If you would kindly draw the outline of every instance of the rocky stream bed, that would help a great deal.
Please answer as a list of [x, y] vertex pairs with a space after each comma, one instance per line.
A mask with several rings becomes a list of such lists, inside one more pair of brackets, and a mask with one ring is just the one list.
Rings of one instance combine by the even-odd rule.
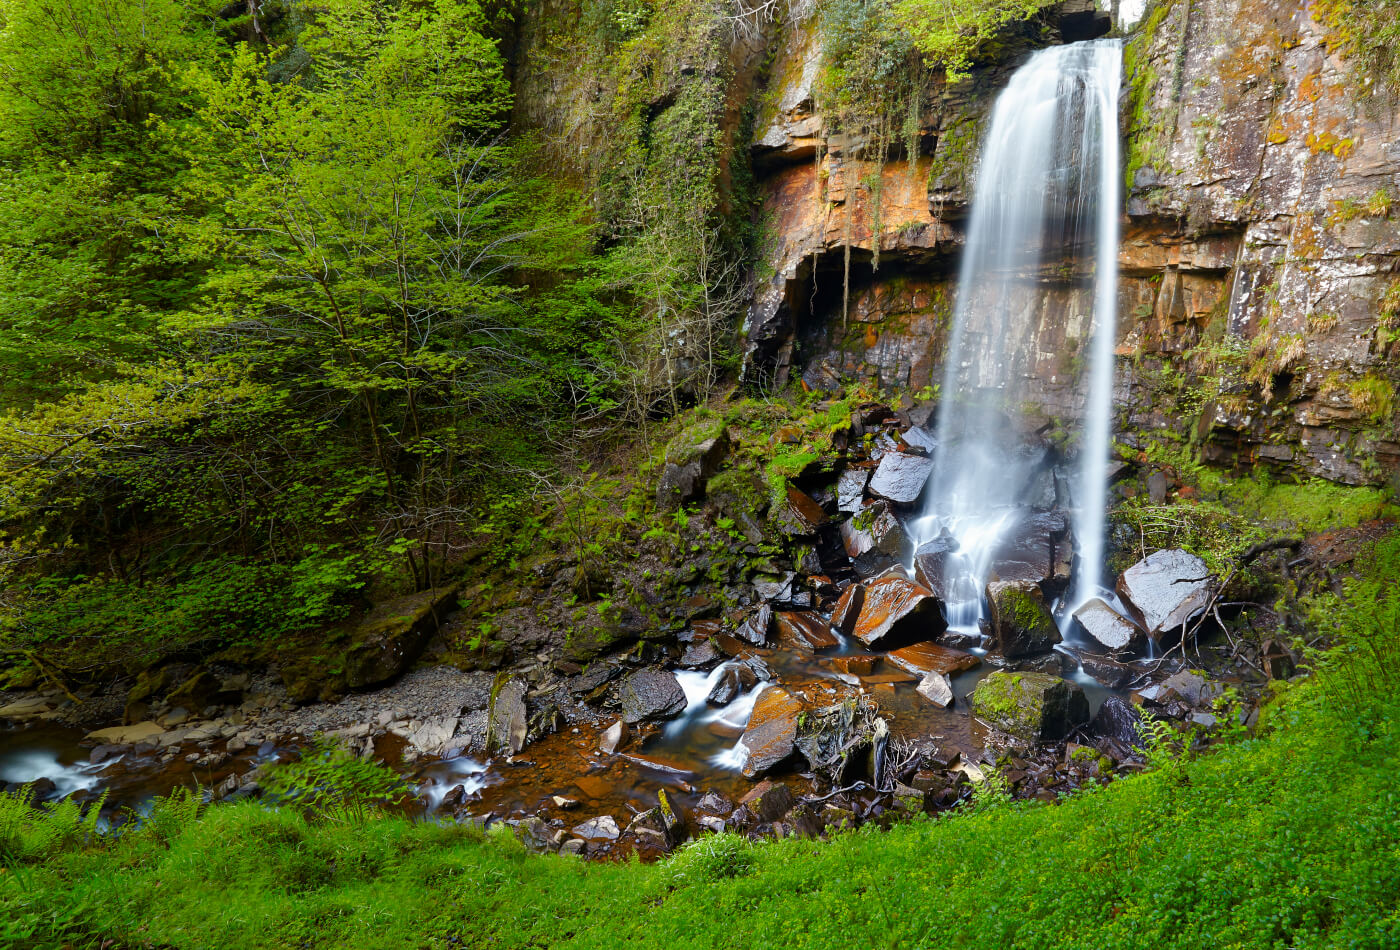
[[[1034, 437], [1010, 449], [1032, 474], [1024, 505], [1009, 513], [981, 579], [960, 570], [957, 543], [945, 535], [915, 547], [912, 537], [931, 463], [931, 410], [911, 403], [901, 408], [865, 404], [835, 440], [836, 450], [792, 479], [780, 504], [751, 526], [781, 543], [788, 556], [768, 560], [774, 571], [740, 574], [728, 607], [707, 599], [676, 634], [638, 639], [582, 663], [547, 650], [514, 655], [501, 669], [465, 671], [429, 660], [434, 629], [452, 625], [451, 598], [432, 591], [370, 616], [375, 637], [357, 641], [364, 684], [332, 702], [308, 702], [279, 675], [218, 664], [168, 663], [118, 691], [13, 691], [0, 704], [0, 777], [11, 789], [29, 785], [37, 801], [106, 796], [103, 807], [114, 818], [177, 786], [197, 785], [211, 800], [257, 795], [266, 769], [324, 735], [397, 768], [417, 792], [409, 811], [440, 819], [512, 824], [529, 847], [598, 856], [666, 853], [694, 835], [729, 829], [752, 835], [808, 835], [955, 807], [998, 774], [1012, 797], [1048, 799], [1141, 767], [1139, 724], [1160, 718], [1205, 735], [1218, 725], [1215, 701], [1230, 685], [1245, 699], [1230, 714], [1251, 720], [1250, 697], [1265, 677], [1292, 674], [1286, 650], [1242, 652], [1216, 635], [1220, 584], [1196, 556], [1173, 550], [1150, 552], [1120, 576], [1115, 590], [1071, 608], [1064, 600], [1075, 556], [1060, 456]], [[706, 485], [726, 465], [729, 438], [722, 432], [673, 454], [657, 489], [658, 507], [707, 506]], [[972, 604], [977, 626], [948, 625]]]

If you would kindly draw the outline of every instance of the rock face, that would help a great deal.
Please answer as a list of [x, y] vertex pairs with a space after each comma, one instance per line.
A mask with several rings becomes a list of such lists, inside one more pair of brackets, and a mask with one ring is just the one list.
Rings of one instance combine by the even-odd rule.
[[1027, 581], [993, 581], [987, 585], [986, 596], [990, 609], [990, 626], [995, 651], [1009, 658], [1031, 655], [1049, 651], [1062, 640], [1039, 586]]
[[942, 605], [929, 591], [904, 578], [893, 576], [879, 579], [865, 586], [862, 607], [853, 631], [855, 637], [867, 645], [889, 646], [926, 640], [940, 633], [947, 625]]
[[[1128, 431], [1171, 430], [1200, 444], [1207, 460], [1262, 465], [1357, 484], [1381, 484], [1400, 468], [1396, 402], [1371, 395], [1393, 392], [1400, 377], [1400, 343], [1385, 331], [1380, 300], [1394, 282], [1389, 270], [1400, 241], [1388, 200], [1368, 203], [1400, 174], [1400, 154], [1394, 147], [1393, 108], [1372, 101], [1353, 64], [1331, 51], [1317, 5], [1295, 0], [1200, 0], [1162, 5], [1130, 37], [1124, 81], [1128, 223], [1119, 250], [1119, 349], [1136, 357], [1119, 361], [1116, 390]], [[979, 143], [995, 95], [1036, 37], [1013, 33], [999, 39], [1005, 53], [955, 88], [934, 77], [924, 92], [916, 154], [882, 161], [824, 130], [835, 126], [813, 95], [822, 53], [822, 30], [801, 16], [782, 39], [751, 149], [765, 211], [776, 231], [747, 321], [747, 374], [783, 385], [794, 374], [816, 389], [851, 378], [914, 389], [938, 382]], [[1024, 371], [1023, 400], [1050, 418], [1077, 418], [1084, 395], [1077, 371], [1088, 337], [1079, 326], [1088, 300], [1070, 259], [1052, 247], [1034, 276], [1041, 290], [1012, 333]], [[1210, 354], [1211, 344], [1228, 336], [1240, 339], [1248, 355]], [[849, 300], [826, 289], [842, 286], [846, 249], [850, 249]], [[1202, 381], [1214, 395], [1203, 405], [1189, 400]]]
[[1089, 721], [1088, 704], [1082, 688], [1050, 674], [995, 672], [980, 682], [970, 698], [975, 714], [992, 726], [1026, 742], [1062, 739], [1074, 726]]
[[1103, 649], [1112, 653], [1128, 651], [1141, 647], [1143, 639], [1142, 631], [1132, 622], [1121, 616], [1102, 600], [1095, 597], [1074, 611], [1073, 618], [1086, 637]]
[[1155, 638], [1168, 634], [1180, 634], [1182, 628], [1206, 609], [1214, 589], [1214, 581], [1206, 565], [1200, 558], [1179, 549], [1157, 551], [1129, 568], [1119, 579], [1118, 591], [1149, 635]]
[[648, 720], [663, 720], [673, 718], [683, 712], [687, 704], [684, 692], [675, 675], [662, 670], [644, 669], [633, 673], [624, 680], [619, 692], [623, 721], [630, 724]]
[[756, 701], [745, 731], [739, 741], [747, 753], [741, 772], [746, 777], [752, 778], [769, 770], [793, 754], [799, 718], [806, 707], [783, 688], [769, 685], [760, 693]]

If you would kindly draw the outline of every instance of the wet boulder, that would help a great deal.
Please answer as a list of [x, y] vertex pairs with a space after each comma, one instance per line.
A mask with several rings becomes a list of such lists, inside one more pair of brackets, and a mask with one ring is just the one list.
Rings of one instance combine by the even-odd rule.
[[498, 681], [491, 697], [488, 712], [487, 747], [491, 749], [513, 755], [521, 751], [525, 745], [528, 733], [528, 720], [525, 698], [528, 684], [523, 677], [512, 677], [502, 682]]
[[769, 685], [758, 695], [745, 730], [739, 741], [745, 755], [742, 773], [745, 777], [752, 778], [774, 767], [793, 754], [799, 718], [805, 710], [803, 704], [784, 689]]
[[957, 576], [950, 577], [950, 568], [956, 573], [962, 562], [956, 555], [960, 544], [947, 534], [919, 546], [914, 556], [914, 579], [944, 601], [968, 599], [976, 594], [975, 586], [971, 587], [971, 595], [960, 590], [971, 583], [970, 577], [961, 585]]
[[698, 640], [688, 645], [684, 651], [679, 662], [681, 666], [694, 669], [707, 669], [723, 658], [723, 654], [714, 641], [708, 639]]
[[741, 690], [739, 671], [741, 664], [729, 663], [719, 673], [706, 698], [707, 703], [713, 706], [722, 707], [733, 701], [739, 694]]
[[814, 534], [827, 522], [827, 515], [819, 503], [806, 493], [794, 486], [788, 485], [785, 502], [773, 514], [774, 522], [782, 533], [792, 536], [805, 536]]
[[680, 715], [688, 704], [683, 690], [674, 674], [660, 669], [644, 669], [633, 673], [624, 680], [619, 691], [623, 721], [629, 724], [670, 719]]
[[990, 725], [1025, 742], [1051, 741], [1063, 738], [1076, 726], [1089, 720], [1087, 697], [1079, 686], [1049, 674], [996, 672], [989, 675], [978, 684], [970, 699], [975, 714]]
[[1047, 585], [1062, 585], [1068, 582], [1072, 552], [1067, 523], [1063, 513], [1053, 511], [1033, 513], [1023, 517], [1000, 538], [992, 559], [991, 572], [996, 579], [1006, 581], [1025, 581]]
[[617, 840], [621, 836], [621, 831], [615, 819], [609, 815], [600, 815], [571, 828], [573, 834], [588, 841], [609, 842]]
[[929, 590], [901, 577], [889, 575], [865, 586], [862, 606], [853, 631], [854, 636], [867, 645], [896, 646], [929, 639], [947, 627], [942, 604]]
[[1141, 741], [1140, 728], [1143, 720], [1141, 714], [1133, 704], [1116, 695], [1110, 695], [1105, 699], [1089, 726], [1089, 732], [1094, 735], [1114, 740], [1129, 748], [1139, 745]]
[[869, 577], [890, 565], [902, 562], [912, 553], [912, 543], [904, 526], [887, 503], [878, 503], [865, 509], [841, 525], [840, 532], [844, 548], [859, 574]]
[[857, 513], [863, 508], [865, 491], [872, 475], [872, 469], [853, 466], [845, 469], [838, 478], [837, 486], [838, 510], [845, 513]]
[[1088, 601], [1073, 612], [1076, 628], [1092, 643], [1111, 653], [1126, 652], [1140, 648], [1144, 641], [1143, 632], [1133, 622], [1121, 616], [1102, 600], [1095, 598]]
[[1062, 640], [1039, 585], [1028, 581], [993, 581], [986, 586], [986, 597], [990, 612], [990, 626], [994, 652], [1009, 658], [1032, 655], [1049, 651]]
[[1215, 580], [1202, 559], [1183, 550], [1169, 549], [1155, 552], [1126, 570], [1118, 581], [1118, 592], [1147, 634], [1155, 639], [1170, 633], [1180, 633], [1183, 627], [1201, 614], [1208, 606], [1215, 588]]
[[916, 692], [935, 705], [941, 708], [947, 708], [953, 704], [954, 698], [951, 682], [946, 675], [936, 672], [927, 673], [916, 687]]
[[735, 631], [735, 636], [749, 643], [759, 646], [765, 645], [768, 641], [769, 633], [773, 617], [773, 609], [765, 602], [751, 613]]
[[919, 677], [933, 673], [948, 675], [972, 669], [980, 665], [981, 661], [976, 655], [926, 640], [888, 653], [888, 662]]
[[776, 614], [776, 618], [779, 641], [784, 645], [814, 652], [839, 646], [840, 642], [830, 624], [814, 611], [804, 610], [802, 611], [781, 611]]
[[783, 817], [794, 807], [795, 799], [787, 785], [766, 780], [756, 786], [742, 798], [740, 804], [748, 809], [760, 821], [770, 823]]
[[833, 608], [831, 616], [831, 623], [834, 628], [846, 635], [851, 635], [855, 628], [864, 600], [864, 586], [857, 583], [846, 588]]
[[922, 494], [934, 467], [934, 461], [923, 455], [900, 452], [887, 452], [882, 457], [878, 467], [868, 486], [868, 491], [873, 495], [901, 505], [913, 505]]

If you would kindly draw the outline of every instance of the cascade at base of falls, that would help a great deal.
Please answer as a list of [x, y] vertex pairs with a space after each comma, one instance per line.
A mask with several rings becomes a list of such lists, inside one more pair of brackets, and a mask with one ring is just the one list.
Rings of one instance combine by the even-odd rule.
[[[992, 561], [1000, 543], [1038, 508], [1071, 507], [1078, 550], [1071, 605], [1097, 595], [1101, 586], [1115, 343], [1120, 172], [1117, 115], [1122, 55], [1118, 40], [1101, 40], [1050, 48], [1036, 53], [1014, 76], [997, 100], [979, 166], [969, 231], [960, 271], [953, 327], [945, 356], [935, 462], [916, 539], [942, 556], [950, 626], [975, 634], [983, 614], [982, 594], [987, 581], [996, 579]], [[1029, 449], [1021, 410], [1034, 353], [1030, 351], [1031, 327], [1042, 278], [1047, 270], [1061, 278], [1069, 273], [1088, 299], [1079, 316], [1079, 338], [1088, 363], [1077, 472], [1069, 478], [1045, 477], [1053, 462], [1047, 449]]]

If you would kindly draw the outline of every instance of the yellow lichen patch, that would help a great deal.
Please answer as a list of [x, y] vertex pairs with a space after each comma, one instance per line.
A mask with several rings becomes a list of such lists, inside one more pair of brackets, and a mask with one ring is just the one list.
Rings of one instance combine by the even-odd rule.
[[1300, 99], [1304, 99], [1310, 102], [1315, 102], [1321, 97], [1322, 85], [1320, 71], [1314, 71], [1303, 78], [1299, 85], [1298, 94]]
[[1310, 133], [1306, 136], [1305, 141], [1308, 147], [1314, 154], [1329, 153], [1340, 159], [1346, 159], [1355, 148], [1356, 142], [1354, 138], [1348, 137], [1341, 137], [1330, 131], [1325, 131], [1320, 134], [1316, 133]]

